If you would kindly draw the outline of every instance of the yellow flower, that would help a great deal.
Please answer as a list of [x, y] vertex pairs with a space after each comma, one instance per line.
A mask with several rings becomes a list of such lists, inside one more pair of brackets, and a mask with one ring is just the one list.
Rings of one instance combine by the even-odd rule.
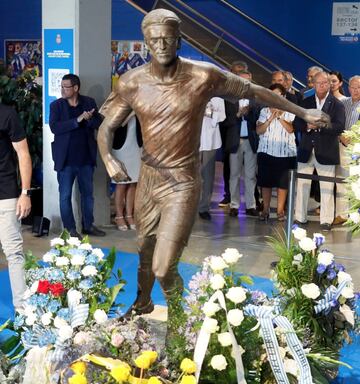
[[116, 381], [121, 382], [125, 382], [128, 378], [130, 374], [131, 369], [129, 365], [125, 363], [122, 364], [111, 369], [110, 374]]
[[191, 375], [184, 375], [181, 380], [180, 384], [196, 384], [196, 380], [195, 376]]
[[72, 364], [71, 364], [70, 368], [74, 371], [75, 374], [84, 374], [86, 370], [86, 363], [82, 361], [77, 361]]
[[190, 374], [195, 373], [196, 369], [196, 363], [192, 361], [192, 360], [188, 358], [184, 358], [181, 363], [180, 368], [181, 370], [187, 374]]
[[151, 361], [149, 356], [143, 354], [141, 355], [135, 359], [135, 363], [138, 368], [143, 369], [149, 369], [150, 365], [151, 365]]
[[160, 384], [162, 383], [158, 378], [154, 377], [150, 377], [148, 381], [148, 384]]
[[158, 356], [157, 352], [155, 351], [144, 351], [142, 354], [142, 356], [147, 356], [150, 360], [150, 364], [153, 364], [156, 360]]
[[76, 374], [69, 378], [68, 383], [71, 384], [87, 384], [87, 380], [85, 376], [81, 374]]

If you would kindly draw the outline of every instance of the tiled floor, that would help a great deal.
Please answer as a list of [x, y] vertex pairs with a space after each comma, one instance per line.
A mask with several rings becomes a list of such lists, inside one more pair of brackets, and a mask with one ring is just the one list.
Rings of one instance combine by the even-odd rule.
[[[244, 273], [264, 277], [269, 277], [270, 271], [270, 263], [276, 260], [276, 256], [268, 245], [266, 237], [274, 234], [274, 230], [282, 230], [284, 226], [276, 221], [275, 213], [268, 223], [259, 222], [256, 218], [246, 217], [244, 213], [240, 213], [238, 218], [229, 217], [226, 210], [217, 207], [217, 202], [222, 199], [221, 175], [221, 165], [218, 163], [215, 191], [213, 197], [212, 222], [204, 221], [197, 217], [189, 243], [183, 254], [183, 261], [190, 263], [200, 264], [203, 258], [211, 254], [220, 254], [226, 247], [235, 247], [244, 255], [239, 265], [239, 270]], [[360, 289], [360, 236], [353, 238], [345, 227], [339, 227], [326, 234], [327, 248], [334, 253], [338, 261], [344, 263], [353, 277], [356, 289]], [[112, 226], [105, 229], [108, 235], [103, 238], [94, 238], [90, 240], [99, 247], [110, 247], [115, 246], [118, 250], [136, 253], [136, 236], [134, 231], [121, 232]], [[52, 232], [51, 237], [33, 238], [30, 227], [24, 227], [24, 250], [32, 250], [34, 254], [40, 257], [49, 247], [50, 238], [58, 235]], [[308, 228], [309, 233], [319, 231], [318, 224], [318, 216], [309, 216], [310, 222]], [[5, 258], [1, 255], [0, 262], [4, 268]], [[315, 208], [314, 202], [311, 208]]]

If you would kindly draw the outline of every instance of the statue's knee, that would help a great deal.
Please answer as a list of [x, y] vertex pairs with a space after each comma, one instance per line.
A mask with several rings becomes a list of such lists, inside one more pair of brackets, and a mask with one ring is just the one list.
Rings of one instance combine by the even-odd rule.
[[165, 279], [168, 273], [169, 272], [160, 266], [153, 266], [153, 268], [152, 269], [155, 276], [159, 281], [160, 282]]

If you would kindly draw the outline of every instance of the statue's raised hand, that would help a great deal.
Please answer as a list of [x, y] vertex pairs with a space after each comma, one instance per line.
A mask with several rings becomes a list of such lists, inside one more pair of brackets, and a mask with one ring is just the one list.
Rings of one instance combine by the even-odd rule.
[[327, 128], [331, 127], [331, 123], [329, 115], [328, 115], [322, 111], [317, 109], [306, 109], [304, 113], [304, 115], [303, 119], [309, 123], [308, 128], [312, 129], [323, 128]]

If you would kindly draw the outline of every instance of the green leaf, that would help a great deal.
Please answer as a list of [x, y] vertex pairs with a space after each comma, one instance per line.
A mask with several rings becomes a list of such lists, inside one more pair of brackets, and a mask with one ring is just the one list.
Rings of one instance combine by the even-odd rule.
[[3, 342], [1, 343], [0, 348], [1, 349], [3, 353], [8, 354], [10, 353], [19, 345], [20, 341], [21, 340], [19, 335], [12, 335]]
[[239, 278], [241, 282], [241, 283], [249, 285], [254, 285], [254, 283], [253, 279], [249, 276], [244, 275], [240, 275]]

